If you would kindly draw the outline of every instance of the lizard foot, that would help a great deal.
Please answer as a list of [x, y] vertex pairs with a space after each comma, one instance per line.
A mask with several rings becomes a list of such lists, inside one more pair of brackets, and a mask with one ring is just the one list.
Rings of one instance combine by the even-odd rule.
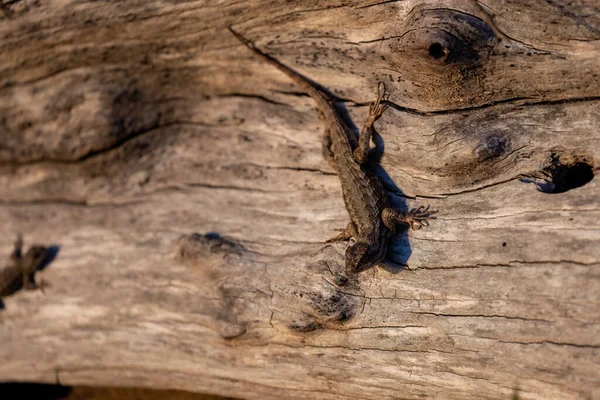
[[387, 109], [389, 107], [387, 103], [389, 95], [386, 91], [385, 85], [383, 82], [379, 82], [378, 87], [378, 95], [376, 101], [370, 105], [369, 112], [370, 112], [369, 117], [372, 122], [374, 122], [381, 117], [381, 116]]
[[387, 208], [383, 211], [381, 216], [384, 223], [389, 229], [394, 230], [397, 223], [402, 223], [408, 225], [414, 230], [418, 230], [424, 226], [429, 226], [429, 220], [437, 218], [433, 215], [438, 212], [433, 210], [430, 211], [430, 206], [425, 207], [421, 206], [418, 208], [414, 208], [407, 212], [401, 212], [391, 208]]
[[418, 230], [424, 226], [429, 226], [429, 220], [437, 218], [433, 214], [437, 213], [436, 209], [430, 211], [430, 206], [428, 205], [427, 207], [421, 206], [417, 208], [412, 209], [404, 215], [404, 220], [399, 221], [405, 223], [409, 225], [413, 230]]

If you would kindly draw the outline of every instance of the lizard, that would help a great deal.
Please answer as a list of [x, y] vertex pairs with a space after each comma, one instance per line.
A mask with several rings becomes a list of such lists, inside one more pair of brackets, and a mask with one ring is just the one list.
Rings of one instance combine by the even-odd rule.
[[47, 248], [42, 246], [32, 246], [23, 256], [22, 252], [23, 242], [21, 233], [19, 234], [15, 242], [13, 251], [10, 257], [9, 264], [0, 271], [0, 297], [4, 297], [10, 295], [23, 288], [30, 290], [44, 287], [43, 281], [40, 285], [35, 283], [35, 279], [34, 275], [48, 258], [49, 252]]
[[265, 61], [285, 74], [309, 95], [315, 102], [326, 125], [323, 143], [323, 155], [332, 164], [338, 175], [341, 184], [344, 203], [350, 218], [347, 228], [338, 235], [326, 242], [356, 240], [345, 251], [345, 273], [351, 276], [383, 263], [386, 257], [388, 243], [397, 230], [398, 223], [416, 230], [428, 225], [428, 219], [437, 211], [429, 211], [429, 207], [414, 208], [405, 213], [392, 208], [383, 184], [375, 174], [369, 162], [370, 154], [370, 144], [375, 130], [374, 125], [388, 107], [386, 90], [383, 82], [379, 82], [377, 99], [369, 106], [369, 115], [362, 128], [358, 137], [342, 118], [335, 105], [335, 99], [325, 89], [256, 47], [254, 43], [230, 27], [230, 32], [243, 44]]

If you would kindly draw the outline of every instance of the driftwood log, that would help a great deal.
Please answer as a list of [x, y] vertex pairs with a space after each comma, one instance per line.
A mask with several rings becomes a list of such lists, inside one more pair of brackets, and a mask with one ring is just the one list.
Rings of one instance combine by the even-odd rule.
[[[21, 291], [5, 299], [0, 318], [0, 380], [171, 388], [246, 398], [365, 399], [600, 399], [600, 185], [596, 178], [600, 156], [600, 8], [596, 1], [325, 1], [62, 1], [2, 0], [0, 14], [0, 251], [8, 257], [18, 231], [28, 244], [54, 245], [57, 250], [54, 261], [37, 276], [49, 285], [42, 291]], [[228, 32], [230, 24], [274, 57], [329, 89], [340, 100], [338, 106], [358, 127], [365, 118], [378, 81], [386, 82], [393, 106], [377, 124], [386, 149], [379, 172], [396, 207], [430, 205], [440, 212], [429, 228], [399, 234], [389, 258], [407, 268], [376, 268], [361, 274], [358, 282], [340, 285], [346, 243], [323, 244], [348, 222], [337, 177], [321, 156], [322, 125], [313, 104], [288, 78], [253, 55]]]

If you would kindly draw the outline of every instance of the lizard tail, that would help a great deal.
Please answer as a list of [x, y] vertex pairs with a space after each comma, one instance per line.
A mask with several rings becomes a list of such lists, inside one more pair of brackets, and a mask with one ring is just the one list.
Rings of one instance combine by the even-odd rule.
[[[322, 113], [331, 113], [331, 106], [333, 102], [333, 96], [317, 84], [311, 81], [269, 55], [265, 53], [254, 45], [254, 43], [236, 31], [230, 26], [228, 26], [229, 31], [243, 44], [270, 64], [284, 73], [298, 85], [308, 93], [310, 97], [314, 99], [317, 103]], [[329, 119], [338, 118], [332, 114]]]

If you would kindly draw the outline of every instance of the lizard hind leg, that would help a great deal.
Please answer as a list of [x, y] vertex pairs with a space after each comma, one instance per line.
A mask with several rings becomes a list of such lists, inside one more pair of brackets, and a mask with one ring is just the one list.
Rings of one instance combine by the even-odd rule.
[[376, 101], [371, 104], [369, 108], [369, 116], [366, 121], [360, 134], [358, 147], [353, 152], [355, 160], [361, 164], [364, 164], [369, 158], [370, 145], [374, 129], [374, 123], [378, 120], [388, 107], [387, 100], [388, 95], [386, 91], [385, 85], [383, 82], [379, 82], [378, 87], [378, 92]]
[[429, 226], [429, 220], [437, 218], [433, 215], [438, 212], [433, 210], [430, 211], [430, 206], [425, 207], [421, 206], [418, 208], [414, 208], [407, 212], [401, 212], [395, 209], [389, 208], [384, 209], [381, 215], [382, 220], [388, 229], [395, 231], [396, 225], [400, 223], [410, 226], [411, 229], [417, 230], [425, 226]]

